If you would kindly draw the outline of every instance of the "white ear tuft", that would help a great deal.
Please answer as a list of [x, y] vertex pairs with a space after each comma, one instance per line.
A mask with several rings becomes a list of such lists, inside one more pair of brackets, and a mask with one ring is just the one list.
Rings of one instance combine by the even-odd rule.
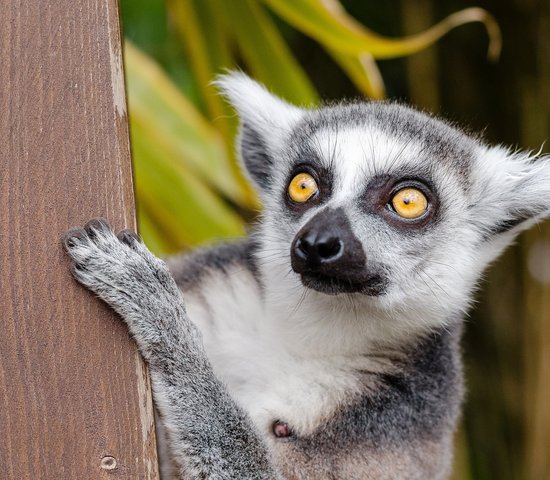
[[[269, 92], [265, 87], [252, 79], [242, 72], [235, 71], [218, 77], [214, 84], [219, 87], [223, 95], [227, 98], [237, 111], [242, 121], [253, 125], [264, 126], [268, 128], [287, 129], [300, 119], [303, 113], [301, 109], [286, 102]], [[272, 130], [269, 134], [273, 134]]]
[[283, 146], [287, 143], [289, 135], [304, 113], [304, 110], [289, 104], [271, 93], [264, 87], [241, 72], [232, 72], [219, 77], [214, 83], [232, 104], [238, 112], [241, 122], [238, 144], [238, 152], [245, 167], [251, 178], [262, 190], [269, 187], [273, 170]]
[[474, 177], [481, 180], [477, 185], [478, 204], [475, 208], [479, 223], [483, 222], [486, 229], [496, 234], [511, 231], [518, 233], [540, 220], [550, 216], [550, 156], [531, 155], [527, 152], [514, 152], [502, 147], [492, 147], [485, 150], [477, 163]]

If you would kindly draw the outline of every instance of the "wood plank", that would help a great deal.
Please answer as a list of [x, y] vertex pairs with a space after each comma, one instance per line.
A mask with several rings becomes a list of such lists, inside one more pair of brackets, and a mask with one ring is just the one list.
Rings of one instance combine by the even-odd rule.
[[116, 0], [12, 0], [3, 4], [0, 19], [0, 190], [0, 433], [0, 479], [99, 479], [103, 478], [158, 479], [151, 397], [147, 372], [121, 321], [115, 314], [72, 280], [59, 238], [68, 228], [100, 215], [108, 218], [116, 228], [135, 228], [134, 207], [118, 17]]

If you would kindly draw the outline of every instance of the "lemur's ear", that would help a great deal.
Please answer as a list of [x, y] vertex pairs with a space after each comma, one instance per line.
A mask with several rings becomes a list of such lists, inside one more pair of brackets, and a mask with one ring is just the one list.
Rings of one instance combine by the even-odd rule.
[[269, 92], [261, 85], [241, 72], [234, 72], [218, 77], [215, 83], [238, 112], [241, 122], [239, 136], [237, 144], [240, 156], [249, 175], [262, 191], [270, 187], [273, 169], [279, 155], [280, 149], [285, 142], [293, 127], [303, 115], [304, 111], [283, 101]]
[[478, 171], [473, 173], [473, 178], [477, 179], [475, 186], [477, 201], [472, 211], [473, 216], [472, 220], [483, 227], [488, 238], [494, 238], [508, 233], [515, 234], [528, 228], [538, 221], [550, 216], [550, 156], [531, 155], [525, 152], [512, 152], [502, 147], [486, 148], [474, 168]]

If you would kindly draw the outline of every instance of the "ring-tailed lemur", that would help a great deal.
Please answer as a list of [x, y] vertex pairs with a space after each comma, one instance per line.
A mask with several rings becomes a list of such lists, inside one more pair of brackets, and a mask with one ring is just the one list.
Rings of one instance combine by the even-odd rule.
[[463, 394], [459, 344], [462, 320], [482, 271], [523, 230], [550, 213], [550, 160], [489, 146], [432, 117], [397, 104], [372, 102], [344, 103], [305, 110], [285, 103], [241, 73], [222, 77], [218, 83], [241, 116], [240, 156], [263, 201], [264, 211], [256, 231], [246, 240], [168, 260], [168, 265], [151, 254], [136, 235], [127, 231], [115, 236], [106, 222], [98, 219], [67, 233], [65, 243], [76, 279], [112, 306], [123, 318], [150, 368], [155, 398], [179, 477], [189, 479], [446, 479], [450, 471], [453, 435]]

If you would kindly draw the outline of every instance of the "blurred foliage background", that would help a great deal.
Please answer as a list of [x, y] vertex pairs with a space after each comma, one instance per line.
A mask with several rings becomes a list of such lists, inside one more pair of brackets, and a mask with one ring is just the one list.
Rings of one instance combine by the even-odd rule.
[[[167, 254], [218, 239], [242, 236], [260, 209], [258, 199], [237, 168], [233, 141], [238, 120], [210, 84], [215, 75], [233, 67], [243, 69], [288, 101], [303, 105], [316, 105], [319, 100], [361, 96], [399, 99], [449, 118], [484, 134], [489, 141], [537, 151], [550, 133], [550, 3], [546, 0], [481, 0], [474, 5], [463, 0], [385, 0], [144, 0], [121, 0], [121, 13], [126, 40], [125, 57], [139, 227], [148, 245], [158, 254]], [[550, 227], [547, 223], [529, 232], [491, 268], [468, 322], [464, 345], [468, 391], [463, 425], [458, 435], [454, 479], [550, 480]]]

